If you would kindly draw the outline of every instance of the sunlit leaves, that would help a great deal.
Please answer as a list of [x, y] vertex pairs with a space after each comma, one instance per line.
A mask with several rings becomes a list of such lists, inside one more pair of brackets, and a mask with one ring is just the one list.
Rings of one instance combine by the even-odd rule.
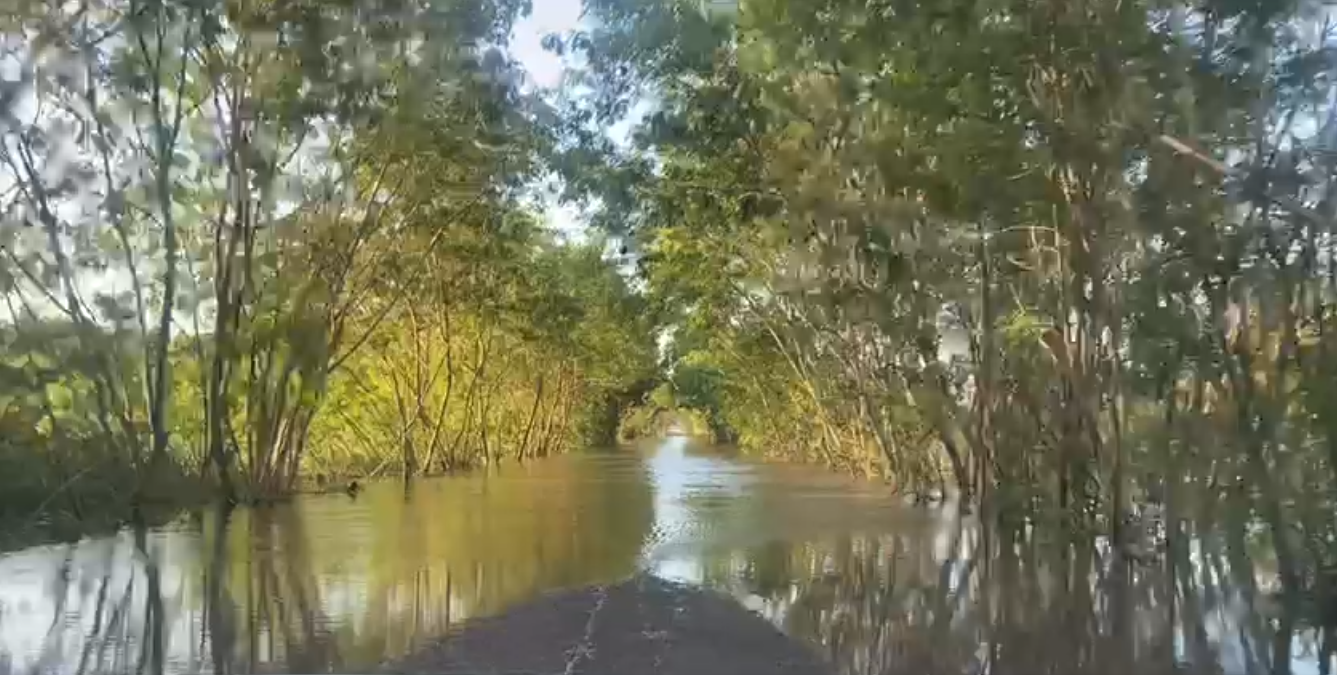
[[[520, 90], [519, 66], [501, 49], [523, 0], [464, 0], [204, 3], [107, 0], [73, 7], [28, 3], [4, 23], [24, 83], [5, 89], [6, 115], [24, 117], [4, 133], [5, 164], [25, 183], [1, 185], [6, 216], [5, 317], [68, 317], [83, 348], [80, 369], [94, 380], [77, 434], [108, 435], [133, 458], [147, 444], [198, 470], [207, 455], [213, 481], [241, 480], [253, 495], [290, 489], [314, 418], [323, 417], [327, 392], [365, 344], [384, 350], [411, 320], [405, 306], [418, 301], [465, 312], [522, 342], [535, 360], [545, 348], [564, 355], [553, 367], [592, 370], [549, 386], [543, 416], [548, 452], [563, 447], [573, 425], [549, 422], [573, 414], [551, 402], [578, 407], [636, 378], [618, 368], [645, 369], [644, 351], [625, 349], [621, 321], [639, 338], [647, 328], [621, 279], [596, 255], [567, 263], [546, 245], [519, 197], [537, 171], [537, 152], [551, 140]], [[516, 386], [530, 392], [535, 383], [525, 375]], [[28, 405], [23, 415], [40, 418], [42, 409]], [[147, 419], [152, 438], [140, 435]]]
[[[962, 483], [970, 462], [1001, 490], [1025, 480], [1088, 481], [1093, 471], [1126, 499], [1121, 453], [1184, 431], [1145, 409], [1170, 389], [1202, 392], [1182, 402], [1236, 452], [1277, 442], [1312, 446], [1326, 430], [1304, 440], [1293, 426], [1305, 415], [1290, 381], [1315, 362], [1308, 327], [1326, 325], [1333, 293], [1327, 274], [1333, 226], [1306, 209], [1330, 201], [1331, 182], [1317, 160], [1330, 127], [1329, 39], [1312, 3], [1173, 5], [1134, 2], [1026, 3], [996, 0], [914, 3], [745, 1], [725, 25], [708, 23], [686, 2], [588, 2], [609, 38], [591, 48], [586, 75], [601, 112], [617, 114], [637, 95], [653, 100], [628, 149], [610, 153], [619, 164], [645, 159], [655, 170], [639, 177], [634, 201], [611, 187], [602, 203], [605, 221], [634, 224], [641, 268], [653, 294], [678, 300], [679, 327], [699, 335], [676, 358], [703, 357], [724, 374], [724, 393], [701, 405], [725, 413], [746, 446], [838, 463], [875, 453], [873, 436], [891, 469], [949, 463]], [[885, 449], [923, 423], [932, 441]], [[1096, 468], [1074, 466], [1059, 447], [1082, 448]], [[1177, 456], [1137, 454], [1137, 461], [1180, 466]], [[1227, 399], [1239, 418], [1216, 413]], [[1213, 465], [1194, 464], [1204, 482]]]

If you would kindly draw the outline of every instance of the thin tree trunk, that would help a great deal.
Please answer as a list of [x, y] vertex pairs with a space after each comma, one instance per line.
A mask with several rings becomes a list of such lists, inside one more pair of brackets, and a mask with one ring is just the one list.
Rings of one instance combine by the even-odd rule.
[[543, 398], [544, 384], [544, 376], [540, 374], [537, 380], [534, 402], [531, 408], [522, 438], [517, 453], [517, 460], [522, 461], [526, 458], [526, 452], [528, 448], [531, 435], [534, 428], [537, 415]]

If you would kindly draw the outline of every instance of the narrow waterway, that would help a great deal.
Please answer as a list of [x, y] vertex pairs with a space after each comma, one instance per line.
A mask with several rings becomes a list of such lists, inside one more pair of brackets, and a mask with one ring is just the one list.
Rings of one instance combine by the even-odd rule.
[[618, 581], [642, 572], [725, 592], [819, 654], [841, 673], [1107, 672], [1166, 661], [1217, 665], [1227, 672], [1272, 672], [1269, 651], [1284, 643], [1293, 673], [1318, 672], [1318, 638], [1300, 626], [1272, 620], [1245, 594], [1219, 582], [1227, 574], [1200, 559], [1171, 594], [1163, 565], [1145, 564], [1127, 575], [1111, 573], [1099, 555], [1050, 555], [1038, 537], [1007, 545], [953, 509], [910, 508], [878, 486], [811, 468], [753, 462], [686, 438], [676, 437], [635, 447], [560, 457], [491, 473], [420, 481], [407, 490], [397, 482], [374, 483], [354, 499], [342, 494], [304, 497], [282, 507], [236, 511], [225, 523], [208, 513], [186, 516], [170, 526], [63, 545], [33, 547], [0, 555], [0, 673], [364, 672], [422, 648], [470, 618], [494, 615], [553, 590]]

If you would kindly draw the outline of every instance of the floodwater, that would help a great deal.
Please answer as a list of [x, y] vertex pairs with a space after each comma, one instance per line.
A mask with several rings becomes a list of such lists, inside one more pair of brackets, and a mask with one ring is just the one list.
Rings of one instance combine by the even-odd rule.
[[418, 481], [408, 489], [398, 482], [374, 483], [354, 499], [342, 494], [302, 497], [284, 506], [233, 512], [226, 521], [211, 514], [188, 515], [170, 526], [0, 554], [0, 673], [366, 672], [421, 648], [468, 619], [500, 613], [548, 591], [620, 580], [644, 572], [725, 592], [828, 660], [836, 672], [861, 675], [908, 673], [1324, 672], [1317, 633], [1285, 617], [1272, 617], [1261, 594], [1267, 579], [1253, 583], [1195, 544], [1189, 565], [1116, 564], [1101, 546], [1052, 546], [1037, 536], [1009, 540], [948, 508], [908, 507], [881, 485], [836, 476], [816, 468], [758, 463], [681, 436], [633, 447], [554, 458], [491, 473]]

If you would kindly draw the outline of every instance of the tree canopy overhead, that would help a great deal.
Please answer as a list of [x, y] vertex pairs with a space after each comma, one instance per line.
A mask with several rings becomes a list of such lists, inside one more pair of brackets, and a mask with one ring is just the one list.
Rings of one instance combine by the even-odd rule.
[[[585, 0], [582, 29], [543, 40], [570, 63], [562, 93], [531, 91], [506, 42], [530, 3], [519, 0], [19, 0], [0, 10], [0, 516], [27, 523], [124, 517], [135, 506], [207, 496], [260, 502], [377, 475], [421, 476], [534, 459], [677, 423], [704, 427], [746, 452], [875, 477], [907, 493], [951, 492], [1006, 526], [1000, 557], [1041, 523], [1059, 526], [1067, 592], [1086, 588], [1093, 569], [1116, 588], [1135, 588], [1128, 564], [1106, 574], [1098, 548], [1126, 550], [1139, 513], [1164, 513], [1165, 575], [1172, 598], [1198, 570], [1252, 585], [1256, 557], [1275, 569], [1288, 618], [1311, 596], [1330, 606], [1337, 583], [1337, 340], [1337, 71], [1329, 9], [1316, 0]], [[535, 187], [557, 176], [562, 200], [589, 215], [589, 242], [568, 244], [548, 228]], [[1214, 546], [1230, 565], [1210, 570], [1191, 561]], [[1201, 622], [1184, 650], [1210, 650]], [[980, 636], [966, 627], [961, 643], [975, 655]]]
[[[1337, 526], [1324, 508], [1337, 470], [1333, 304], [1337, 289], [1333, 186], [1333, 58], [1327, 14], [1318, 3], [1148, 0], [945, 0], [941, 2], [588, 0], [584, 29], [545, 41], [575, 65], [566, 97], [530, 93], [504, 44], [526, 3], [501, 0], [262, 2], [256, 0], [107, 0], [77, 4], [19, 2], [0, 15], [6, 60], [19, 74], [1, 90], [0, 287], [5, 300], [1, 462], [12, 462], [35, 503], [56, 491], [79, 509], [91, 465], [144, 492], [154, 475], [204, 479], [227, 493], [272, 497], [321, 476], [444, 471], [610, 440], [633, 406], [684, 407], [747, 450], [880, 476], [909, 491], [953, 487], [982, 506], [1058, 517], [1114, 534], [1136, 502], [1154, 496], [1186, 514], [1235, 498], [1277, 532], [1299, 521], [1304, 541], [1278, 535], [1272, 543], [1290, 588], [1334, 557], [1320, 541]], [[533, 185], [554, 173], [591, 215], [592, 244], [557, 243], [533, 205]], [[605, 249], [616, 239], [637, 264], [631, 279]], [[655, 347], [661, 331], [673, 335], [663, 364]], [[619, 123], [632, 129], [627, 145], [607, 133]]]
[[229, 494], [260, 498], [282, 495], [317, 477], [370, 473], [419, 473], [550, 454], [589, 440], [609, 439], [625, 392], [654, 371], [653, 317], [597, 244], [562, 246], [546, 230], [529, 194], [559, 133], [546, 102], [522, 89], [523, 71], [504, 48], [514, 22], [529, 6], [509, 0], [278, 2], [239, 0], [112, 0], [82, 3], [19, 2], [0, 13], [5, 61], [15, 73], [0, 90], [0, 195], [5, 382], [0, 463], [14, 463], [13, 507], [21, 513], [61, 493], [77, 515], [101, 493], [151, 495], [175, 476], [198, 476]]
[[816, 461], [888, 478], [911, 491], [946, 485], [989, 507], [1058, 517], [1117, 535], [1130, 510], [1145, 499], [1164, 500], [1178, 517], [1221, 518], [1214, 504], [1226, 499], [1269, 525], [1285, 588], [1296, 591], [1311, 570], [1331, 563], [1329, 500], [1337, 466], [1333, 324], [1337, 288], [1332, 27], [1321, 3], [1146, 0], [879, 2], [743, 0], [728, 9], [670, 0], [588, 0], [590, 27], [566, 43], [582, 56], [582, 80], [593, 92], [572, 118], [606, 126], [640, 106], [629, 149], [589, 141], [564, 154], [573, 182], [633, 246], [652, 298], [675, 315], [674, 384], [678, 397], [710, 411], [717, 430], [755, 452]]

